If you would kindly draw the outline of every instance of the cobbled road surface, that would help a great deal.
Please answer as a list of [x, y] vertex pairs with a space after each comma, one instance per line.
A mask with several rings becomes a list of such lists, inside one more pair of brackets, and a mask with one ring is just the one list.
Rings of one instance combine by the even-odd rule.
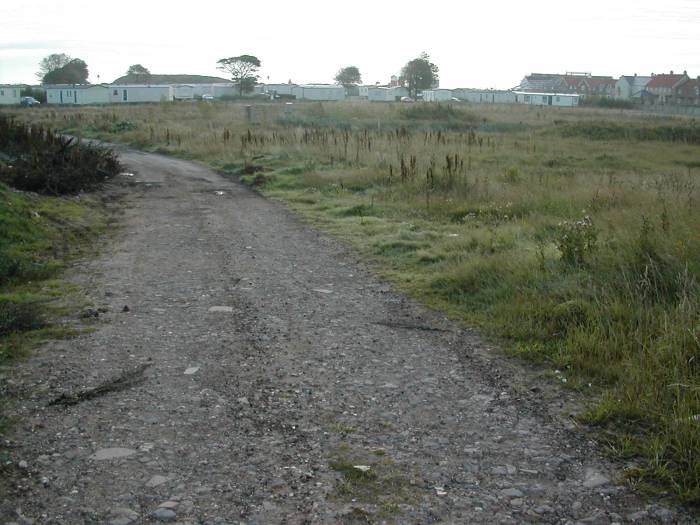
[[[520, 374], [476, 335], [411, 302], [369, 271], [349, 249], [301, 222], [285, 208], [198, 164], [119, 148], [122, 160], [132, 174], [118, 177], [122, 195], [115, 231], [97, 259], [79, 263], [71, 273], [101, 314], [84, 322], [95, 330], [70, 340], [50, 343], [22, 362], [0, 372], [0, 378], [18, 422], [1, 449], [0, 523], [33, 524], [350, 524], [354, 523], [461, 524], [502, 523], [693, 523], [689, 511], [639, 498], [621, 483], [621, 471], [603, 459], [602, 451], [578, 428], [553, 415], [530, 388], [519, 388]], [[61, 396], [75, 404], [50, 404]]]

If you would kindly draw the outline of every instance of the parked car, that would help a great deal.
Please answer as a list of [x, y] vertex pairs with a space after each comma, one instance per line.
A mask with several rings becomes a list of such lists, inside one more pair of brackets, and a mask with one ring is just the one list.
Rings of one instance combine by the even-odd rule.
[[214, 96], [210, 94], [203, 94], [201, 98], [203, 102], [204, 101], [212, 101], [214, 100]]
[[20, 100], [20, 104], [25, 107], [29, 107], [33, 106], [40, 105], [40, 102], [33, 97], [29, 96], [25, 96], [27, 97], [22, 97]]
[[400, 98], [401, 102], [406, 103], [411, 103], [415, 102], [413, 98], [406, 96]]

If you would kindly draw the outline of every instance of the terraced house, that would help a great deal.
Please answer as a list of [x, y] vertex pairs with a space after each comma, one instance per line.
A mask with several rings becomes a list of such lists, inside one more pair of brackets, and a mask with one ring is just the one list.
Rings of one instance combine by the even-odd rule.
[[665, 104], [678, 103], [678, 97], [677, 90], [690, 79], [685, 71], [681, 74], [676, 74], [672, 71], [668, 74], [652, 74], [652, 78], [646, 86], [645, 91], [648, 96], [647, 99], [651, 102], [657, 104]]
[[690, 79], [676, 87], [675, 92], [675, 102], [681, 105], [694, 106], [700, 106], [700, 75], [695, 79]]

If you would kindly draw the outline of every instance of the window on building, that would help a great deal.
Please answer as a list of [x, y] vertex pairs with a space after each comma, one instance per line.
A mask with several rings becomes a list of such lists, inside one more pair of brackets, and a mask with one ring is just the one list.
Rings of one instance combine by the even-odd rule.
[[542, 96], [542, 101], [543, 103], [547, 103], [548, 99], [548, 97], [546, 96]]
[[525, 95], [524, 98], [524, 102], [530, 102], [530, 97], [529, 95]]
[[113, 96], [118, 96], [119, 94], [117, 89], [113, 90]]
[[0, 96], [5, 96], [4, 91], [5, 90], [0, 90]]
[[122, 94], [123, 101], [127, 101], [127, 91], [125, 88], [123, 91], [123, 96]]

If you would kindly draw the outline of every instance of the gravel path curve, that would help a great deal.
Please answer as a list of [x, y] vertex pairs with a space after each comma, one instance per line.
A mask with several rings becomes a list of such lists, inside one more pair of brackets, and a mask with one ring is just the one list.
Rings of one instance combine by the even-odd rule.
[[[163, 523], [197, 524], [476, 523], [693, 523], [693, 518], [679, 510], [641, 500], [616, 483], [620, 475], [585, 437], [555, 418], [520, 390], [477, 336], [412, 303], [370, 273], [350, 250], [300, 222], [286, 209], [195, 163], [121, 149], [122, 160], [135, 175], [121, 178], [130, 183], [118, 231], [99, 259], [80, 264], [75, 276], [97, 306], [108, 310], [94, 321], [95, 331], [72, 340], [51, 343], [28, 360], [0, 373], [19, 421], [13, 438], [1, 450], [5, 463], [0, 489], [0, 523], [107, 524], [116, 525]], [[123, 374], [112, 390], [91, 395], [89, 390]], [[48, 404], [63, 393], [75, 404]]]

